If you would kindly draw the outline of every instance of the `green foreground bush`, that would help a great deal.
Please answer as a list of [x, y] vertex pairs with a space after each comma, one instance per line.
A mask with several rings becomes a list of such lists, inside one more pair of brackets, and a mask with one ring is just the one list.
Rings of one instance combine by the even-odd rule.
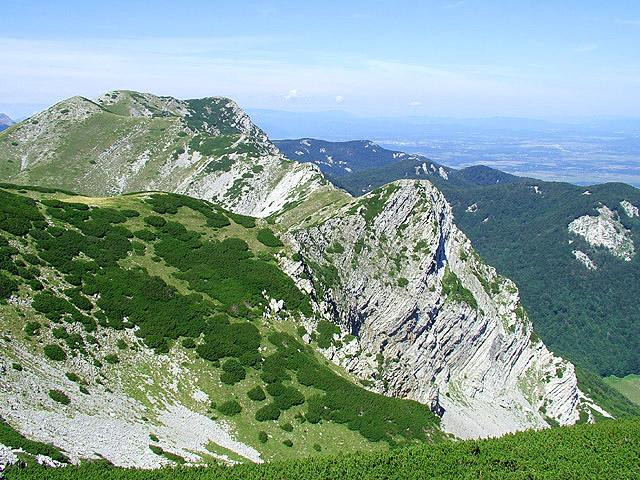
[[333, 457], [318, 457], [260, 465], [248, 464], [231, 467], [220, 466], [151, 470], [119, 469], [102, 465], [86, 465], [46, 471], [39, 468], [9, 471], [7, 478], [11, 480], [27, 480], [45, 478], [52, 480], [74, 480], [80, 478], [91, 480], [268, 480], [282, 479], [313, 480], [337, 479], [346, 480], [404, 479], [415, 480], [430, 479], [599, 479], [603, 478], [636, 479], [640, 477], [638, 454], [640, 450], [640, 418], [616, 421], [604, 421], [595, 425], [583, 425], [517, 433], [496, 439], [444, 443], [400, 448], [385, 452], [355, 454]]

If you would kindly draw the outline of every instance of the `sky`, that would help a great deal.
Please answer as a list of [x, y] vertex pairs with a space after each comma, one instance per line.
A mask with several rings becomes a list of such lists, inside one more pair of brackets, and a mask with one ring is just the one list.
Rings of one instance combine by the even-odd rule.
[[549, 119], [583, 117], [637, 117], [640, 110], [640, 1], [561, 0], [515, 1], [468, 0], [408, 1], [207, 1], [35, 1], [3, 2], [0, 12], [0, 111], [19, 118], [75, 94], [92, 98], [114, 89], [128, 89], [186, 98], [222, 95], [235, 99], [243, 108], [301, 111], [340, 110], [363, 116], [528, 117]]

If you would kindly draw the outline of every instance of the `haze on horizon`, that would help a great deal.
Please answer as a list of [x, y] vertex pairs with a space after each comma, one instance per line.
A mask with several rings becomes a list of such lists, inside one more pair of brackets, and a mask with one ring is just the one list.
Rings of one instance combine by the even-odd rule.
[[114, 1], [103, 4], [73, 0], [54, 2], [38, 1], [5, 3], [0, 21], [0, 111], [19, 118], [72, 95], [94, 97], [108, 90], [130, 89], [187, 98], [217, 95], [229, 96], [246, 108], [303, 111], [340, 110], [361, 116], [528, 117], [551, 119], [601, 116], [614, 117], [637, 116], [640, 105], [640, 4], [633, 1], [566, 1], [516, 2], [471, 0], [347, 2], [328, 1], [318, 5], [289, 1], [206, 2], [202, 1], [168, 2]]

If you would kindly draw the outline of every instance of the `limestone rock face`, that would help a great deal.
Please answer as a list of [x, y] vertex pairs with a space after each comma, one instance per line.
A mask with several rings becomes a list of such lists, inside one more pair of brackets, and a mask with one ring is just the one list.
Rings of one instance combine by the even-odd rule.
[[353, 201], [336, 211], [318, 214], [291, 233], [290, 239], [303, 256], [303, 266], [298, 267], [299, 282], [304, 282], [302, 270], [307, 269], [317, 287], [318, 307], [325, 317], [339, 325], [346, 336], [324, 352], [327, 356], [357, 375], [377, 391], [390, 395], [408, 397], [427, 404], [442, 415], [444, 429], [463, 438], [490, 436], [527, 428], [546, 426], [550, 420], [563, 424], [574, 424], [579, 418], [580, 395], [572, 364], [554, 355], [533, 335], [531, 323], [519, 302], [518, 290], [510, 280], [501, 277], [475, 253], [465, 235], [455, 226], [451, 209], [441, 193], [427, 181], [398, 181]]
[[[585, 215], [574, 220], [568, 225], [569, 232], [582, 237], [592, 246], [606, 248], [611, 254], [630, 262], [635, 255], [635, 248], [631, 232], [624, 227], [621, 222], [617, 213], [606, 206], [602, 205], [598, 210], [598, 216]], [[622, 206], [630, 217], [636, 212], [627, 206]]]

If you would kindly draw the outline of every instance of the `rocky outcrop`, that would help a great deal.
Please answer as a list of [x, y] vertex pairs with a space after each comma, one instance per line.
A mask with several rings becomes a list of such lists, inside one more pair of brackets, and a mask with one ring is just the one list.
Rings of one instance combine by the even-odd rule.
[[632, 235], [630, 231], [625, 228], [620, 221], [618, 213], [603, 205], [597, 209], [599, 216], [584, 215], [572, 221], [568, 227], [570, 233], [582, 237], [586, 242], [595, 247], [601, 247], [607, 249], [613, 255], [623, 259], [629, 263], [635, 255], [635, 249]]
[[629, 218], [633, 218], [640, 217], [640, 209], [636, 206], [630, 202], [626, 200], [624, 200], [619, 203]]
[[597, 270], [597, 266], [586, 253], [583, 252], [578, 250], [573, 250], [572, 252], [576, 259], [577, 260], [581, 263], [589, 270]]
[[313, 217], [293, 232], [289, 238], [304, 257], [301, 265], [289, 267], [304, 287], [305, 267], [312, 276], [319, 307], [325, 317], [341, 326], [343, 338], [325, 352], [328, 357], [347, 368], [378, 391], [391, 395], [413, 398], [441, 412], [445, 430], [463, 438], [490, 436], [532, 427], [544, 427], [550, 422], [572, 424], [578, 420], [580, 401], [573, 365], [551, 353], [533, 334], [532, 326], [519, 302], [518, 292], [513, 282], [499, 276], [477, 256], [467, 238], [454, 224], [451, 209], [440, 192], [427, 181], [399, 181], [351, 202], [336, 211]]

